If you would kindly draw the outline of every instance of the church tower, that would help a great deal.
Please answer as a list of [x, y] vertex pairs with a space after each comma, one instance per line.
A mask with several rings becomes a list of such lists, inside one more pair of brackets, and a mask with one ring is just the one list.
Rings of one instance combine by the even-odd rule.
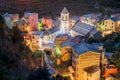
[[66, 8], [65, 6], [61, 13], [61, 18], [60, 31], [61, 34], [65, 33], [69, 31], [69, 13], [67, 9]]

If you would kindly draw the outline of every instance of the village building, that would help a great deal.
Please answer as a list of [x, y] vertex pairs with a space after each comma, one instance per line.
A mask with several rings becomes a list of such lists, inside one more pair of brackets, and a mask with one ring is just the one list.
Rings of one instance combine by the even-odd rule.
[[102, 14], [100, 13], [92, 13], [94, 14], [89, 14], [83, 15], [80, 17], [80, 21], [87, 24], [95, 27], [96, 29], [97, 25], [96, 25], [98, 21], [100, 21]]
[[48, 17], [44, 17], [43, 19], [42, 17], [42, 24], [46, 26], [46, 30], [51, 29], [53, 27], [53, 23], [52, 18]]
[[100, 57], [101, 57], [103, 53], [100, 52], [98, 48], [100, 46], [102, 46], [102, 44], [98, 43], [91, 44], [85, 43], [81, 43], [77, 45], [75, 45], [73, 46], [72, 59], [72, 61], [73, 73], [72, 73], [75, 79], [76, 80], [81, 80], [79, 79], [84, 80], [100, 80], [100, 72], [101, 72], [100, 68], [100, 64], [101, 60]]
[[104, 68], [104, 77], [107, 78], [111, 75], [109, 74], [116, 74], [118, 72], [118, 68], [113, 64], [109, 64], [111, 65], [105, 65]]
[[84, 36], [89, 38], [92, 37], [96, 39], [102, 38], [101, 37], [101, 33], [94, 28], [94, 27], [82, 22], [79, 21], [71, 28], [70, 33], [72, 37], [79, 35]]
[[29, 26], [27, 22], [26, 24], [26, 21], [22, 19], [20, 20], [19, 20], [15, 22], [14, 21], [14, 26], [17, 26], [18, 27], [20, 31], [25, 32], [30, 32], [30, 26]]
[[25, 15], [24, 16], [23, 19], [27, 22], [28, 26], [30, 26], [31, 31], [36, 30], [38, 30], [38, 13], [32, 13], [27, 12], [23, 14]]
[[69, 25], [70, 27], [69, 22], [69, 13], [67, 9], [66, 8], [65, 6], [61, 13], [61, 15], [60, 22], [61, 20], [60, 29], [60, 34], [65, 34], [63, 33], [69, 32], [69, 28], [70, 30]]
[[15, 22], [19, 20], [19, 14], [12, 14], [4, 13], [6, 14], [2, 15], [6, 25], [8, 28], [12, 29], [14, 25], [14, 21]]
[[80, 16], [73, 16], [70, 20], [70, 26], [74, 26], [76, 23], [76, 22], [80, 21]]
[[120, 28], [120, 19], [119, 18], [115, 16], [116, 17], [112, 17], [108, 19], [104, 20], [104, 29], [105, 31], [109, 31], [113, 32], [120, 31], [119, 26]]

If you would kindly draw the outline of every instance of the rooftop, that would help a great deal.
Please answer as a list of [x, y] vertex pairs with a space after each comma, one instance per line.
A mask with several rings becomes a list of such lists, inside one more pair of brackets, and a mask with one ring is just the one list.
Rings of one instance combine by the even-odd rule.
[[61, 45], [61, 47], [70, 46], [74, 46], [76, 44], [74, 42], [66, 41], [68, 42], [63, 42]]
[[72, 31], [73, 30], [81, 34], [81, 36], [85, 36], [90, 32], [85, 30], [85, 29], [77, 27], [72, 27]]
[[26, 23], [25, 20], [20, 20], [15, 23], [17, 24], [22, 24]]
[[1, 16], [5, 17], [7, 16], [8, 17], [14, 16], [18, 16], [20, 14], [13, 14], [5, 13], [5, 14]]
[[111, 64], [112, 65], [106, 65], [106, 69], [112, 69], [116, 68], [116, 66]]
[[97, 19], [100, 15], [101, 17], [101, 13], [91, 13], [93, 14], [89, 14], [83, 15], [83, 17], [88, 18], [96, 18]]
[[65, 6], [61, 13], [65, 14], [69, 13], [66, 7]]
[[100, 31], [98, 31], [94, 29], [90, 32], [95, 35], [95, 34], [99, 32]]
[[83, 28], [87, 30], [92, 30], [93, 28], [93, 26], [91, 26], [85, 23], [83, 23], [79, 21], [80, 22], [75, 23], [77, 24], [75, 25]]
[[115, 22], [119, 20], [120, 20], [119, 18], [115, 16], [115, 17], [110, 18], [111, 20]]
[[102, 44], [100, 43], [96, 43], [90, 44], [83, 42], [84, 43], [80, 43], [78, 44], [73, 46], [74, 49], [76, 53], [80, 55], [81, 54], [86, 53], [84, 52], [91, 51], [98, 52], [98, 46], [102, 46]]
[[57, 32], [59, 29], [59, 27], [54, 27], [48, 30], [50, 31], [48, 32], [52, 33]]
[[77, 21], [80, 20], [80, 16], [74, 16], [70, 19]]
[[34, 35], [39, 35], [43, 32], [41, 31], [32, 31], [31, 34]]

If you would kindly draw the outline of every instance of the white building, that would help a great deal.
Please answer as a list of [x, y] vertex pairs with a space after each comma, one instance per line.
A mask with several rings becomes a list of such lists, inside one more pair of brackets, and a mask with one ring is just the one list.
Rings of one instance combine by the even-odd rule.
[[61, 34], [65, 33], [69, 31], [69, 14], [68, 10], [64, 7], [64, 8], [61, 13], [61, 19], [60, 30], [60, 34]]
[[11, 29], [12, 29], [13, 25], [14, 27], [14, 22], [19, 20], [19, 14], [9, 14], [7, 13], [3, 15], [4, 20], [7, 27]]

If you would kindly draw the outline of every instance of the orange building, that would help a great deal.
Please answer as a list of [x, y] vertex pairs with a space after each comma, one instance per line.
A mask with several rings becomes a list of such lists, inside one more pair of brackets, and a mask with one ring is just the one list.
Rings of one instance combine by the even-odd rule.
[[49, 17], [45, 17], [41, 19], [43, 20], [42, 21], [43, 25], [47, 25], [46, 26], [47, 31], [48, 29], [52, 28], [52, 19]]
[[107, 65], [103, 68], [105, 68], [104, 76], [105, 78], [109, 77], [110, 74], [114, 74], [118, 72], [118, 68], [114, 65], [112, 63], [111, 65]]

